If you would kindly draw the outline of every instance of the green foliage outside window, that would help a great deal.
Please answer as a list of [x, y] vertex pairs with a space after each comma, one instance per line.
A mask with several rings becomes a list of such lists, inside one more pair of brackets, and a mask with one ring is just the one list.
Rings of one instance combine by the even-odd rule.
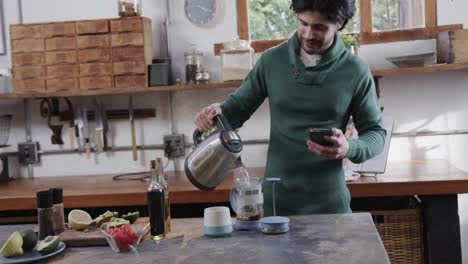
[[251, 37], [251, 40], [255, 41], [260, 40], [270, 40], [288, 38], [296, 30], [297, 24], [296, 17], [290, 8], [291, 0], [249, 0], [249, 29]]
[[[297, 28], [297, 19], [295, 14], [290, 8], [291, 0], [249, 0], [249, 29], [251, 40], [255, 41], [264, 40], [271, 40], [289, 38], [291, 34], [295, 32]], [[355, 17], [351, 20], [343, 31], [347, 33], [356, 33], [360, 31], [359, 8], [359, 1], [356, 1], [356, 5], [357, 11]]]

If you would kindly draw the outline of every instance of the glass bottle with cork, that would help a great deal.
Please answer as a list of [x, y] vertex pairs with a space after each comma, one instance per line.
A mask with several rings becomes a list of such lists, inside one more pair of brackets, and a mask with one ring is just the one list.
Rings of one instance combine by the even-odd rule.
[[43, 240], [46, 236], [54, 235], [53, 208], [52, 192], [49, 190], [44, 191], [40, 191], [36, 193], [37, 203], [37, 211], [39, 231], [38, 232], [38, 239]]
[[150, 233], [153, 240], [161, 240], [165, 238], [165, 217], [164, 196], [165, 198], [164, 190], [160, 183], [161, 182], [157, 167], [156, 160], [151, 160], [150, 173], [151, 181], [147, 191], [147, 196], [148, 208], [150, 223]]
[[164, 168], [163, 163], [161, 158], [156, 158], [156, 163], [159, 182], [162, 187], [163, 187], [164, 193], [164, 202], [165, 222], [165, 232], [166, 234], [170, 232], [171, 226], [171, 218], [170, 207], [169, 192], [169, 188], [168, 183], [164, 176]]
[[53, 218], [54, 234], [56, 235], [60, 234], [65, 231], [64, 213], [63, 198], [63, 189], [61, 188], [52, 188], [48, 189], [52, 192], [53, 210]]

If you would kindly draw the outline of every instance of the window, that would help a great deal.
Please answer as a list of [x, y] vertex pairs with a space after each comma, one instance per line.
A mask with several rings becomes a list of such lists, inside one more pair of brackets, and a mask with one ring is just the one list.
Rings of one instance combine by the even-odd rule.
[[[435, 38], [439, 32], [463, 28], [462, 24], [442, 26], [437, 26], [436, 4], [438, 0], [356, 0], [356, 15], [345, 28], [344, 33], [361, 33], [361, 44], [380, 43]], [[285, 41], [296, 28], [296, 19], [289, 7], [292, 0], [237, 0], [238, 24], [238, 34], [241, 39], [251, 39], [254, 50], [260, 52]], [[222, 45], [215, 44], [215, 54], [219, 54]]]

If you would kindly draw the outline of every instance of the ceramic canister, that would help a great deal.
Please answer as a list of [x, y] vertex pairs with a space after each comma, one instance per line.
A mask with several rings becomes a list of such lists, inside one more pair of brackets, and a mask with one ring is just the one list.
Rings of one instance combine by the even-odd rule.
[[204, 234], [208, 236], [215, 237], [225, 236], [231, 234], [233, 230], [231, 217], [229, 208], [224, 206], [218, 206], [214, 207], [209, 207], [204, 210]]

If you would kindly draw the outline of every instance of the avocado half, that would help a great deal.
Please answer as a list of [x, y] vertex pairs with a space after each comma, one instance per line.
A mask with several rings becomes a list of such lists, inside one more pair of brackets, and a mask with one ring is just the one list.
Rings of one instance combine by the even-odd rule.
[[51, 253], [55, 251], [57, 248], [59, 244], [60, 240], [59, 236], [48, 236], [43, 240], [41, 241], [37, 247], [37, 252], [42, 255], [46, 255]]

